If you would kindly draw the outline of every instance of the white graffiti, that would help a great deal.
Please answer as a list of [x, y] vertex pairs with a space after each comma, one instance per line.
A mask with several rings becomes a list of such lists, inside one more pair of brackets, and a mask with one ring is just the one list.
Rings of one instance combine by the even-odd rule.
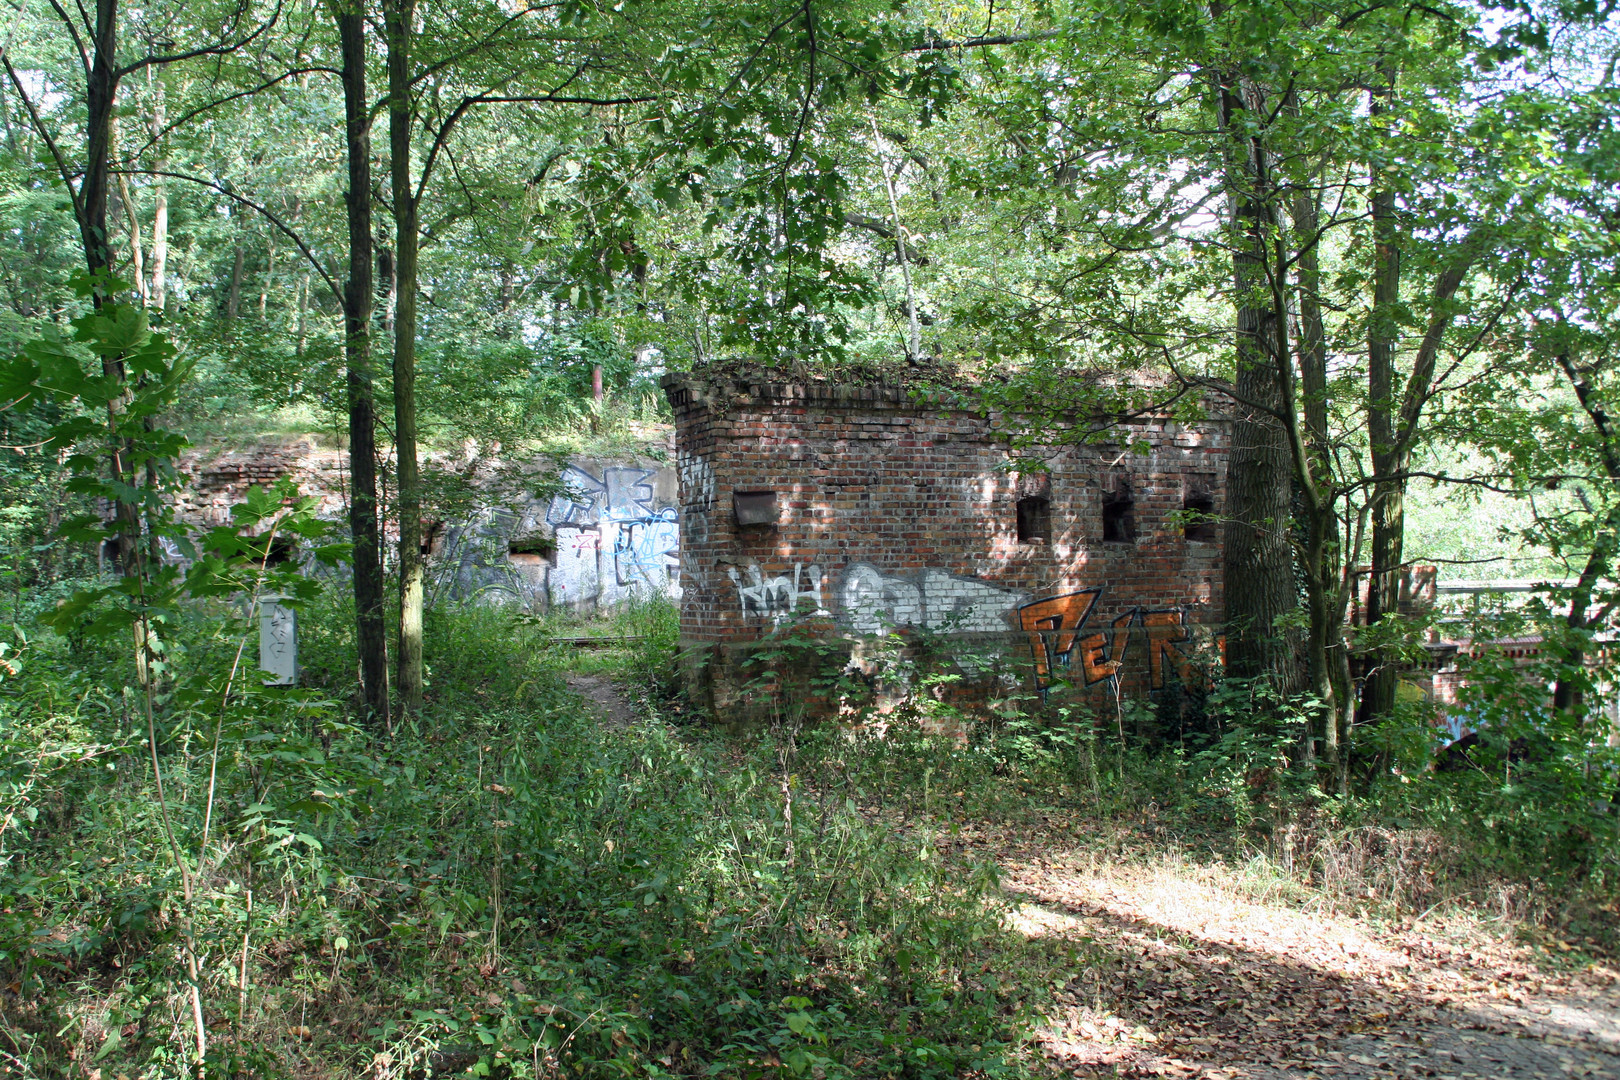
[[[435, 596], [480, 597], [492, 602], [514, 603], [538, 612], [554, 605], [585, 608], [616, 603], [636, 595], [664, 594], [679, 599], [680, 510], [657, 495], [657, 489], [673, 487], [673, 469], [660, 474], [656, 466], [602, 464], [586, 461], [569, 465], [562, 474], [563, 490], [558, 495], [510, 507], [484, 507], [465, 519], [447, 524], [443, 546], [429, 564]], [[532, 549], [511, 550], [514, 540], [532, 541]]]
[[740, 576], [736, 567], [727, 567], [727, 575], [737, 589], [745, 617], [768, 617], [777, 623], [804, 610], [811, 614], [827, 615], [821, 593], [822, 569], [816, 564], [794, 564], [792, 578], [782, 575], [765, 578], [757, 564], [750, 564]]
[[618, 533], [614, 547], [615, 575], [618, 585], [625, 586], [639, 583], [655, 590], [668, 588], [669, 557], [680, 549], [680, 534], [675, 508], [664, 508], [651, 518], [618, 523]]
[[298, 678], [296, 616], [294, 611], [280, 603], [280, 597], [266, 597], [261, 601], [260, 616], [260, 669], [270, 677], [264, 680], [264, 685], [293, 685]]
[[1008, 616], [1027, 598], [1024, 593], [995, 586], [975, 578], [961, 576], [930, 567], [913, 576], [886, 575], [870, 564], [856, 563], [846, 571], [838, 593], [840, 611], [855, 631], [870, 634], [881, 633], [898, 626], [919, 626], [929, 630], [962, 633], [999, 632], [1009, 629]]
[[682, 504], [681, 527], [689, 546], [706, 544], [715, 496], [715, 473], [709, 462], [702, 456], [682, 450], [677, 459], [677, 472]]
[[707, 513], [712, 510], [715, 490], [715, 473], [709, 462], [700, 455], [683, 450], [678, 455], [677, 468], [685, 505], [694, 512]]
[[599, 478], [577, 465], [570, 465], [562, 475], [567, 491], [554, 497], [545, 517], [556, 533], [559, 557], [550, 577], [554, 603], [614, 602], [634, 592], [677, 593], [680, 532], [675, 507], [655, 507], [652, 479], [656, 471], [638, 467], [606, 467]]

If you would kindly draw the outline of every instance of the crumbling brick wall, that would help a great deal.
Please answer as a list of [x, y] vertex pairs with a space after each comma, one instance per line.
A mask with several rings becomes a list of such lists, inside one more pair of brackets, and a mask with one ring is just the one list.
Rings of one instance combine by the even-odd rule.
[[[514, 484], [507, 462], [437, 451], [423, 455], [426, 468], [461, 474], [482, 497], [444, 521], [430, 515], [423, 530], [429, 600], [473, 599], [543, 611], [556, 607], [584, 610], [615, 605], [637, 596], [680, 594], [675, 470], [666, 461], [643, 455], [574, 459], [562, 468], [556, 493], [535, 494], [556, 466], [548, 457], [516, 464], [518, 475], [536, 484]], [[316, 498], [318, 516], [337, 523], [347, 516], [347, 454], [305, 437], [263, 439], [248, 448], [189, 450], [178, 464], [182, 482], [174, 497], [177, 519], [198, 531], [229, 522], [231, 506], [244, 500], [248, 488], [291, 478], [302, 495]], [[383, 528], [386, 559], [398, 539], [397, 521], [392, 518], [391, 489], [385, 486]], [[308, 564], [313, 573], [333, 577], [335, 569]], [[171, 546], [170, 559], [181, 560], [179, 548]], [[288, 551], [308, 563], [308, 552]]]
[[1222, 605], [1219, 527], [1211, 522], [1188, 528], [1170, 516], [1180, 510], [1218, 514], [1225, 486], [1227, 424], [1218, 418], [1190, 425], [1154, 418], [1123, 425], [1115, 443], [1058, 448], [1046, 452], [1047, 474], [1018, 476], [1000, 422], [897, 387], [704, 380], [674, 373], [663, 384], [675, 414], [681, 509], [682, 646], [688, 680], [723, 715], [743, 704], [741, 660], [752, 643], [793, 621], [818, 620], [851, 636], [927, 631], [999, 640], [1027, 661], [1026, 675], [1042, 688], [1057, 679], [1098, 693], [1135, 692], [1191, 678], [1201, 631], [1218, 620]]

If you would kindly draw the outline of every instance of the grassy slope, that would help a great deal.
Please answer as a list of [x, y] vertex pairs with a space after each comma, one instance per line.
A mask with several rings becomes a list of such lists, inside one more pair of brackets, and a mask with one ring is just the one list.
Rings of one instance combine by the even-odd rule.
[[[1010, 714], [957, 741], [897, 720], [887, 730], [783, 725], [737, 737], [695, 726], [665, 692], [673, 661], [673, 614], [659, 605], [626, 612], [609, 628], [518, 620], [498, 610], [437, 610], [430, 621], [431, 709], [388, 739], [349, 726], [331, 692], [350, 683], [353, 659], [342, 610], [311, 610], [302, 624], [308, 691], [253, 693], [221, 716], [211, 674], [227, 669], [237, 643], [226, 620], [195, 618], [168, 633], [177, 679], [159, 699], [159, 757], [176, 838], [196, 881], [196, 901], [184, 905], [143, 743], [139, 703], [107, 689], [128, 678], [120, 656], [40, 637], [0, 685], [0, 740], [5, 830], [0, 832], [0, 1055], [16, 1077], [184, 1076], [191, 1021], [179, 949], [188, 919], [204, 963], [201, 990], [217, 1076], [398, 1077], [487, 1065], [500, 1075], [946, 1076], [1040, 1072], [1026, 1036], [1066, 969], [1119, 962], [1073, 942], [1009, 934], [983, 837], [989, 832], [1082, 848], [1088, 860], [1138, 861], [1163, 848], [1202, 864], [1239, 866], [1294, 904], [1396, 919], [1435, 905], [1500, 904], [1595, 951], [1612, 946], [1613, 859], [1564, 868], [1506, 860], [1568, 830], [1525, 796], [1442, 776], [1349, 801], [1325, 800], [1267, 763], [1276, 759], [1263, 731], [1235, 726], [1220, 743], [1165, 747], [1154, 757], [1101, 744], [1083, 717], [1053, 726]], [[641, 720], [605, 729], [561, 683], [570, 670], [612, 676], [637, 699]], [[584, 631], [641, 639], [632, 649], [581, 650], [549, 641]], [[1494, 854], [1480, 815], [1496, 814], [1522, 837]], [[201, 845], [216, 722], [220, 753], [209, 845]]]
[[[575, 658], [624, 670], [634, 660], [547, 645], [548, 628], [488, 610], [438, 613], [430, 625], [434, 707], [388, 740], [348, 727], [318, 688], [340, 684], [351, 663], [336, 610], [305, 617], [304, 658], [315, 690], [301, 697], [259, 693], [223, 720], [212, 836], [199, 864], [213, 726], [205, 696], [192, 713], [172, 699], [159, 757], [177, 838], [196, 879], [197, 900], [183, 905], [137, 725], [126, 733], [123, 700], [100, 689], [120, 673], [118, 659], [41, 642], [3, 688], [12, 811], [25, 811], [4, 837], [0, 968], [6, 973], [0, 1046], [19, 1076], [80, 1076], [92, 1060], [108, 1076], [183, 1076], [191, 1026], [182, 968], [174, 959], [189, 917], [203, 961], [203, 996], [217, 1075], [399, 1076], [484, 1061], [506, 1075], [716, 1075], [935, 1076], [1001, 1072], [1020, 1006], [977, 973], [988, 951], [1008, 947], [986, 875], [960, 875], [923, 844], [865, 820], [851, 799], [817, 799], [772, 771], [790, 752], [769, 735], [737, 743], [676, 730], [653, 714], [628, 729], [604, 731], [559, 681]], [[184, 642], [189, 661], [209, 667], [232, 650], [230, 639], [199, 623]], [[669, 619], [642, 614], [638, 630], [668, 636]]]

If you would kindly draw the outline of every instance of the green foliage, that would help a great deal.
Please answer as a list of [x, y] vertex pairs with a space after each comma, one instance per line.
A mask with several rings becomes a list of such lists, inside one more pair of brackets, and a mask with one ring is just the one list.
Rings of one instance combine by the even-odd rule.
[[[220, 1062], [258, 1046], [257, 1075], [278, 1075], [295, 1053], [359, 1065], [382, 1052], [397, 1076], [435, 1051], [528, 1075], [538, 1060], [586, 1076], [669, 1075], [955, 1075], [964, 1067], [995, 1070], [1009, 1037], [1000, 997], [978, 988], [977, 966], [1000, 935], [984, 896], [990, 877], [965, 878], [931, 851], [865, 820], [842, 792], [811, 792], [793, 775], [786, 807], [772, 744], [745, 750], [682, 741], [657, 722], [608, 731], [569, 702], [541, 634], [486, 611], [436, 612], [429, 627], [438, 706], [385, 748], [338, 719], [319, 690], [241, 693], [219, 728], [214, 870], [195, 907], [199, 949], [226, 958], [206, 981]], [[173, 963], [177, 885], [152, 808], [150, 780], [117, 698], [97, 689], [97, 676], [60, 643], [31, 648], [0, 687], [9, 822], [0, 888], [8, 908], [0, 964], [39, 1003], [26, 1024], [42, 1064], [76, 1045], [109, 1068], [161, 1061], [181, 975]], [[213, 734], [205, 711], [172, 711], [163, 762], [182, 847], [193, 849], [203, 827]], [[203, 669], [229, 649], [211, 615], [175, 626], [176, 647]], [[306, 638], [306, 672], [342, 671], [327, 654], [347, 645], [318, 631]], [[249, 953], [247, 1015], [236, 1008], [244, 933]], [[343, 625], [340, 609], [309, 608], [306, 626]], [[303, 1051], [288, 1018], [316, 1033]]]

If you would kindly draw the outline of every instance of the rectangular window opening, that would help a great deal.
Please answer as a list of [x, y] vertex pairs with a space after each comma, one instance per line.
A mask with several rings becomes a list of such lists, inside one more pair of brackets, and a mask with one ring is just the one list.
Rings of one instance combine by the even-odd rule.
[[737, 525], [742, 526], [775, 526], [778, 521], [776, 491], [737, 491], [732, 494]]
[[445, 527], [443, 521], [432, 521], [425, 525], [421, 535], [420, 552], [422, 556], [429, 557], [441, 554], [443, 549], [445, 536]]
[[1217, 523], [1213, 518], [1215, 511], [1215, 503], [1213, 495], [1207, 488], [1191, 487], [1184, 496], [1182, 510], [1189, 516], [1184, 525], [1184, 537], [1186, 541], [1198, 543], [1216, 543], [1218, 539]]
[[536, 564], [555, 561], [555, 542], [551, 537], [519, 537], [510, 541], [508, 547], [508, 560], [516, 565]]
[[1051, 535], [1051, 515], [1049, 498], [1038, 495], [1031, 495], [1018, 500], [1016, 504], [1016, 517], [1017, 537], [1019, 544], [1041, 544], [1049, 542]]
[[1137, 533], [1134, 511], [1134, 498], [1127, 481], [1119, 480], [1113, 489], [1104, 491], [1102, 499], [1103, 541], [1109, 543], [1134, 543]]

